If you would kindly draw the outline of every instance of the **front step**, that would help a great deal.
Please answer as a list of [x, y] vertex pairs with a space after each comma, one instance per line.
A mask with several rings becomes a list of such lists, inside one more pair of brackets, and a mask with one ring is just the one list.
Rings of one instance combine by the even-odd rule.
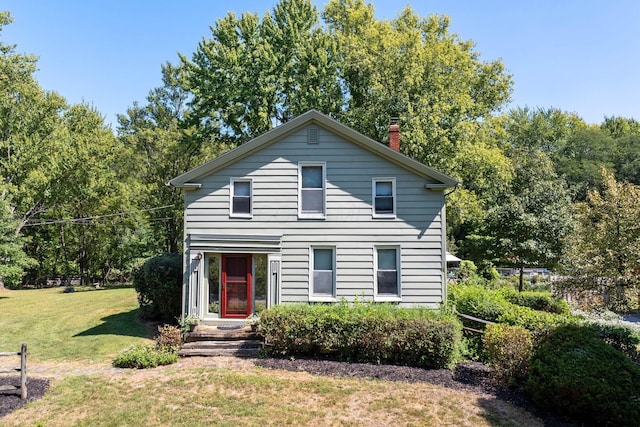
[[185, 342], [177, 355], [184, 357], [195, 356], [222, 356], [253, 357], [257, 356], [264, 342], [259, 335], [249, 327], [244, 327], [232, 330], [210, 326], [198, 325], [195, 330], [185, 335]]
[[236, 341], [197, 341], [185, 343], [177, 355], [184, 357], [195, 356], [225, 356], [248, 357], [253, 357], [257, 356], [262, 346], [262, 342], [258, 340], [240, 340]]

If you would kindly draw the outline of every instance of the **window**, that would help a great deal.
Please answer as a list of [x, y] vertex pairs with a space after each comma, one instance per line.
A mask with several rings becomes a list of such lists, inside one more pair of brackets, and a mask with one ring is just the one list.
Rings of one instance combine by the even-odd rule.
[[231, 178], [231, 216], [242, 217], [252, 217], [252, 181], [247, 179], [239, 179]]
[[335, 248], [329, 247], [313, 247], [310, 251], [310, 264], [311, 268], [310, 281], [311, 290], [310, 295], [310, 300], [321, 301], [331, 301], [335, 299]]
[[396, 194], [395, 178], [373, 178], [373, 217], [380, 217], [395, 218], [396, 213], [395, 192]]
[[299, 216], [307, 218], [324, 218], [325, 214], [325, 163], [301, 163], [299, 166]]
[[398, 265], [399, 265], [399, 248], [395, 247], [378, 247], [375, 251], [376, 287], [376, 300], [386, 300], [397, 301], [400, 297], [400, 277]]

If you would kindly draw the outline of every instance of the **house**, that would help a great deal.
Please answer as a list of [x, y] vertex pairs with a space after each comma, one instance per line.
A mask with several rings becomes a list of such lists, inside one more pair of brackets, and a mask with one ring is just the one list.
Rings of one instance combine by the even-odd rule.
[[167, 184], [183, 189], [185, 200], [184, 227], [185, 237], [183, 315], [194, 315], [204, 321], [244, 318], [274, 304], [300, 302], [334, 302], [343, 298], [393, 302], [403, 306], [437, 307], [446, 297], [445, 190], [460, 184], [453, 179], [399, 153], [399, 128], [397, 124], [390, 125], [391, 149], [316, 111], [312, 110], [172, 180]]

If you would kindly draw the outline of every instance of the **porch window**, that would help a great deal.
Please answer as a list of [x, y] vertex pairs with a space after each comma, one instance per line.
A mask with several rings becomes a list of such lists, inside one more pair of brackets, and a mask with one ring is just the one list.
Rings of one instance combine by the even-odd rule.
[[376, 247], [375, 252], [376, 290], [376, 300], [383, 301], [396, 301], [400, 299], [400, 271], [399, 267], [400, 263], [399, 256], [400, 250], [396, 247]]
[[266, 254], [254, 254], [254, 272], [253, 276], [254, 280], [254, 313], [259, 314], [267, 307], [267, 283], [268, 273], [267, 269], [268, 263], [268, 259]]
[[231, 191], [231, 216], [238, 217], [252, 217], [252, 181], [249, 179], [241, 179], [231, 178], [231, 185], [230, 183]]
[[208, 254], [207, 256], [208, 264], [207, 262], [208, 272], [207, 276], [208, 280], [208, 302], [207, 313], [219, 315], [220, 311], [220, 257], [216, 254]]
[[325, 218], [325, 198], [326, 194], [325, 185], [326, 178], [325, 173], [325, 164], [316, 162], [312, 163], [305, 162], [299, 164], [299, 216], [305, 218]]
[[310, 300], [315, 301], [331, 301], [335, 299], [335, 248], [331, 247], [312, 247], [310, 253], [310, 263], [311, 267], [310, 281], [311, 291], [310, 296]]
[[372, 190], [373, 194], [373, 216], [380, 218], [395, 218], [396, 214], [396, 191], [395, 178], [373, 178], [373, 186]]

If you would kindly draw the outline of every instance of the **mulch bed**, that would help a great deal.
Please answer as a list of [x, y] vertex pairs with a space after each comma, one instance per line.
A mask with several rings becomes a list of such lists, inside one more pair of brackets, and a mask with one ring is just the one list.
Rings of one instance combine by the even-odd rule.
[[[15, 392], [9, 391], [0, 391], [0, 418], [22, 407], [28, 402], [40, 399], [46, 392], [49, 386], [49, 380], [40, 378], [27, 377], [27, 399], [23, 401], [20, 397], [20, 389]], [[4, 376], [0, 376], [0, 386], [5, 385], [11, 385], [15, 386], [20, 384], [20, 376]]]

